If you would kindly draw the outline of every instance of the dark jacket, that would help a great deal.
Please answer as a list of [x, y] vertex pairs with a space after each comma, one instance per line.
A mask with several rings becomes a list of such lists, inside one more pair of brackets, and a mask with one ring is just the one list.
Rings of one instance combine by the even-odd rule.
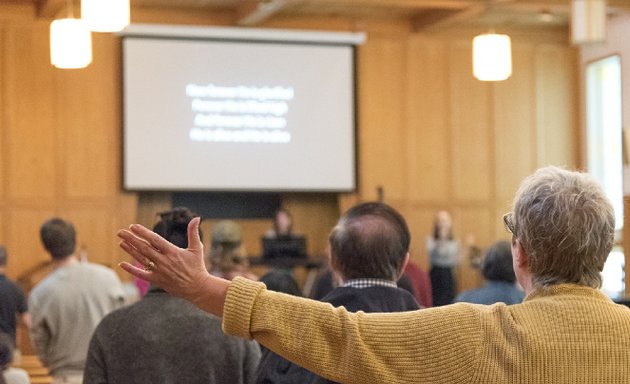
[[[363, 311], [367, 313], [372, 312], [400, 312], [417, 310], [419, 307], [413, 295], [404, 289], [380, 286], [373, 286], [366, 288], [338, 287], [333, 290], [320, 301], [329, 303], [336, 307], [342, 306], [351, 312]], [[315, 384], [334, 383], [288, 361], [269, 350], [263, 347], [263, 354], [257, 375], [256, 384]]]

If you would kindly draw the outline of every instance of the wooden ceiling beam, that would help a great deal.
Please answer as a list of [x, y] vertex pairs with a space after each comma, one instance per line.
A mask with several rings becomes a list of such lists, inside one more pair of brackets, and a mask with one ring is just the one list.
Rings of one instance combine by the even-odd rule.
[[309, 4], [314, 5], [320, 5], [324, 6], [329, 5], [344, 5], [360, 7], [368, 6], [375, 7], [382, 7], [406, 9], [415, 9], [419, 10], [426, 9], [464, 9], [476, 3], [486, 3], [486, 0], [309, 0]]
[[460, 24], [472, 19], [476, 18], [488, 10], [488, 6], [485, 4], [476, 4], [464, 9], [456, 12], [452, 12], [449, 14], [445, 14], [441, 17], [430, 19], [426, 17], [416, 17], [413, 21], [414, 30], [418, 31], [422, 30], [426, 31], [437, 30], [458, 24]]
[[259, 1], [247, 1], [237, 9], [237, 24], [241, 26], [253, 26], [258, 25], [268, 20], [281, 12], [288, 7], [301, 3], [303, 0], [263, 0]]
[[[36, 13], [37, 17], [53, 19], [61, 15], [65, 11], [67, 10], [68, 4], [68, 0], [40, 0], [36, 2]], [[79, 17], [76, 14], [75, 17]]]

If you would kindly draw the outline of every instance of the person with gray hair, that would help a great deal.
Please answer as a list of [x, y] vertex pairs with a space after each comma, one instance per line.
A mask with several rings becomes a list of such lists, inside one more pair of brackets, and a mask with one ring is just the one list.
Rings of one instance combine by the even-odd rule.
[[119, 232], [122, 248], [136, 260], [146, 258], [157, 265], [149, 273], [128, 263], [120, 264], [127, 272], [154, 282], [173, 294], [188, 299], [204, 310], [223, 317], [223, 329], [229, 334], [255, 339], [277, 353], [326, 378], [343, 383], [519, 383], [540, 384], [555, 383], [630, 383], [630, 308], [616, 304], [599, 290], [601, 283], [600, 273], [613, 244], [614, 228], [613, 208], [599, 185], [588, 175], [555, 167], [545, 167], [524, 179], [516, 195], [512, 213], [505, 215], [505, 223], [512, 234], [511, 247], [516, 278], [527, 294], [522, 304], [508, 306], [503, 303], [484, 305], [461, 303], [409, 312], [379, 314], [354, 313], [327, 304], [267, 291], [263, 284], [238, 278], [230, 282], [208, 275], [203, 265], [202, 245], [196, 234], [199, 219], [192, 220], [189, 229], [190, 246], [186, 249], [178, 248], [142, 226], [135, 224]]
[[493, 244], [487, 251], [482, 264], [481, 271], [486, 283], [483, 287], [462, 292], [456, 299], [457, 302], [464, 302], [489, 305], [498, 302], [502, 302], [509, 305], [521, 303], [524, 297], [524, 292], [515, 285], [516, 279], [512, 263], [511, 243], [507, 241], [502, 240]]
[[[420, 307], [411, 293], [397, 286], [397, 282], [401, 276], [409, 258], [410, 234], [406, 221], [396, 210], [386, 204], [378, 202], [366, 202], [353, 207], [343, 214], [329, 236], [329, 264], [338, 286], [320, 300], [329, 303], [336, 307], [342, 307], [351, 312], [399, 312], [416, 310]], [[277, 359], [266, 362], [271, 368], [261, 367], [256, 383], [261, 384], [288, 383], [315, 384], [334, 383], [296, 365], [283, 365]]]

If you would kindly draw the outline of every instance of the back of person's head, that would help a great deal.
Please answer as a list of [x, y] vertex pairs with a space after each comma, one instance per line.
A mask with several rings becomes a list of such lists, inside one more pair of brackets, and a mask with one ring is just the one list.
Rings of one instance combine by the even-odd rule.
[[7, 264], [7, 254], [6, 249], [4, 246], [0, 245], [0, 267], [5, 267]]
[[73, 254], [76, 247], [76, 233], [73, 224], [60, 218], [52, 218], [43, 223], [40, 229], [40, 237], [44, 247], [54, 260], [61, 260]]
[[557, 167], [549, 166], [538, 170], [523, 181], [515, 197], [512, 218], [515, 238], [519, 240], [528, 258], [534, 284], [540, 286], [564, 283], [572, 283], [599, 288], [602, 282], [600, 273], [613, 245], [615, 221], [613, 208], [599, 184], [586, 174], [568, 171]]
[[513, 263], [510, 242], [502, 240], [495, 243], [487, 250], [482, 266], [482, 274], [486, 280], [513, 283], [517, 280], [513, 268]]
[[[171, 210], [159, 213], [160, 219], [154, 226], [153, 231], [180, 248], [188, 248], [188, 237], [187, 230], [189, 222], [194, 218], [199, 216], [186, 207], [176, 207]], [[202, 233], [200, 227], [199, 230], [200, 239], [202, 239]]]
[[288, 271], [284, 270], [272, 270], [261, 277], [259, 281], [263, 282], [269, 290], [285, 293], [296, 296], [302, 296], [302, 295], [297, 283], [293, 277]]
[[242, 241], [242, 232], [239, 224], [231, 220], [222, 220], [215, 224], [212, 230], [211, 248], [216, 248], [220, 247], [225, 248], [236, 248], [240, 246]]
[[226, 274], [237, 271], [248, 269], [249, 263], [243, 252], [242, 246], [242, 232], [239, 224], [231, 220], [222, 220], [215, 224], [212, 231], [212, 235], [210, 255], [210, 262], [212, 270]]
[[362, 278], [376, 278], [394, 281], [398, 279], [410, 246], [410, 233], [404, 218], [394, 209], [383, 203], [371, 202], [359, 204], [347, 211], [341, 218], [330, 234], [329, 239], [332, 267], [346, 280]]
[[9, 367], [13, 359], [14, 346], [11, 336], [3, 332], [0, 332], [0, 371], [3, 371]]

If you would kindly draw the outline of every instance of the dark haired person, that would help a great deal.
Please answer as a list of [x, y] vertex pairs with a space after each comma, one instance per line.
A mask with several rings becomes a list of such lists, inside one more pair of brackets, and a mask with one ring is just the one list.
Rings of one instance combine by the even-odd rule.
[[239, 278], [231, 282], [210, 276], [204, 268], [200, 242], [195, 232], [200, 220], [192, 220], [189, 229], [190, 245], [188, 249], [178, 248], [142, 226], [136, 224], [118, 232], [122, 248], [136, 259], [149, 258], [159, 267], [149, 273], [126, 263], [120, 264], [125, 271], [159, 284], [173, 294], [186, 298], [205, 310], [223, 317], [223, 327], [227, 333], [256, 340], [285, 357], [324, 377], [343, 383], [543, 383], [617, 384], [630, 383], [630, 308], [616, 304], [599, 290], [602, 282], [601, 272], [613, 245], [615, 220], [613, 208], [601, 187], [588, 175], [555, 167], [544, 167], [525, 179], [516, 194], [512, 211], [503, 218], [512, 235], [511, 243], [515, 273], [527, 296], [522, 303], [510, 306], [500, 303], [488, 306], [465, 303], [401, 313], [352, 313], [328, 304], [267, 291], [263, 284]]
[[455, 300], [461, 302], [490, 305], [498, 302], [502, 302], [508, 305], [521, 303], [524, 298], [524, 292], [515, 285], [516, 279], [512, 263], [511, 244], [507, 241], [498, 241], [490, 247], [486, 253], [482, 266], [482, 274], [486, 282], [485, 286], [480, 288], [463, 292]]
[[25, 370], [18, 368], [13, 368], [10, 366], [12, 362], [14, 353], [14, 342], [8, 334], [0, 332], [0, 384], [29, 384], [30, 380], [28, 374]]
[[0, 332], [4, 332], [10, 336], [15, 346], [16, 338], [17, 318], [28, 330], [31, 325], [31, 317], [27, 310], [27, 304], [25, 296], [22, 290], [12, 281], [6, 277], [7, 267], [7, 260], [8, 256], [4, 246], [0, 246]]
[[[209, 384], [216, 383], [244, 384], [252, 382], [260, 357], [260, 348], [256, 343], [225, 335], [221, 330], [221, 320], [199, 309], [185, 300], [173, 297], [153, 284], [147, 294], [137, 303], [113, 312], [104, 318], [93, 334], [88, 352], [84, 380], [85, 384], [123, 384], [156, 383]], [[154, 227], [154, 231], [183, 249], [188, 246], [187, 226], [195, 215], [187, 208], [179, 207], [161, 214], [161, 219]], [[147, 269], [158, 268], [145, 261]]]
[[[329, 235], [329, 251], [330, 267], [338, 286], [320, 300], [336, 307], [344, 306], [346, 310], [353, 312], [397, 312], [418, 310], [419, 306], [411, 293], [397, 286], [397, 281], [401, 276], [409, 258], [410, 233], [404, 218], [394, 209], [383, 203], [370, 202], [357, 205], [346, 212], [340, 219]], [[258, 383], [262, 384], [281, 383], [327, 383], [331, 382], [295, 365], [287, 369], [284, 375], [278, 374], [272, 377], [259, 378]]]
[[430, 269], [429, 273], [432, 292], [432, 302], [433, 306], [439, 306], [451, 304], [454, 300], [456, 293], [456, 281], [454, 273], [454, 269], [460, 261], [460, 246], [458, 241], [454, 239], [452, 227], [452, 219], [450, 213], [446, 211], [440, 211], [436, 213], [433, 228], [433, 234], [425, 240], [426, 249], [429, 256], [430, 265]]
[[89, 341], [93, 331], [104, 316], [124, 304], [124, 293], [122, 285], [115, 272], [108, 268], [100, 265], [80, 262], [75, 252], [76, 244], [76, 233], [73, 224], [59, 218], [52, 218], [41, 226], [40, 235], [44, 248], [51, 255], [54, 271], [32, 289], [29, 299], [29, 306], [32, 316], [31, 341], [38, 356], [51, 372], [53, 383], [81, 383]]
[[287, 209], [281, 208], [275, 212], [273, 220], [273, 227], [266, 232], [264, 236], [266, 238], [274, 238], [276, 239], [289, 238], [293, 236], [293, 219], [291, 213]]

